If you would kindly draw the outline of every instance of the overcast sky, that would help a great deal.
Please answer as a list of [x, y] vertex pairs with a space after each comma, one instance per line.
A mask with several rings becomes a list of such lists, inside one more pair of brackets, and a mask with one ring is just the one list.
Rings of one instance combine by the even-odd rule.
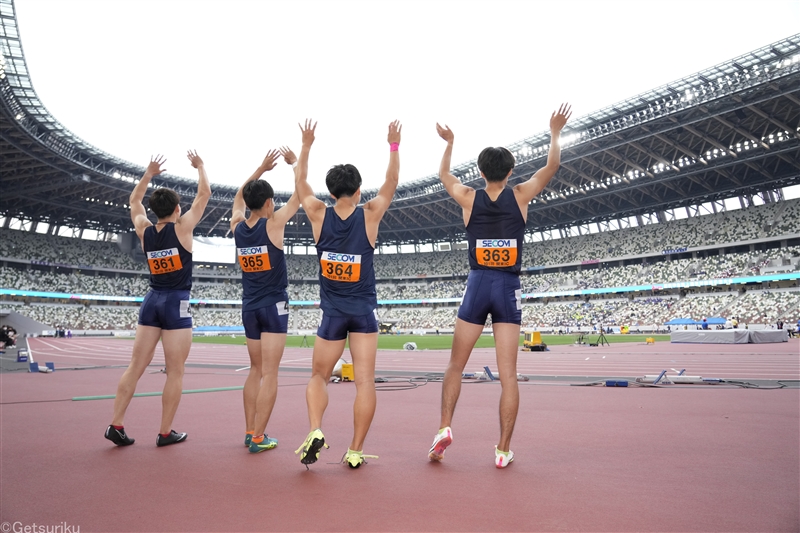
[[[187, 148], [196, 148], [204, 159], [212, 182], [239, 186], [259, 164], [267, 150], [285, 144], [299, 152], [298, 122], [309, 116], [320, 121], [310, 161], [310, 181], [315, 190], [324, 191], [324, 174], [331, 165], [349, 162], [359, 167], [367, 189], [381, 184], [388, 161], [387, 126], [394, 118], [402, 121], [401, 183], [435, 174], [444, 145], [435, 133], [435, 122], [447, 123], [456, 133], [453, 165], [475, 158], [483, 146], [508, 144], [546, 130], [550, 114], [562, 101], [572, 102], [576, 118], [786, 37], [800, 31], [800, 1], [561, 1], [341, 1], [69, 0], [15, 0], [22, 42], [34, 87], [48, 110], [74, 133], [102, 150], [144, 166], [155, 152], [166, 155], [169, 174], [196, 178], [184, 154]], [[277, 190], [292, 190], [291, 170], [282, 164], [267, 176]]]

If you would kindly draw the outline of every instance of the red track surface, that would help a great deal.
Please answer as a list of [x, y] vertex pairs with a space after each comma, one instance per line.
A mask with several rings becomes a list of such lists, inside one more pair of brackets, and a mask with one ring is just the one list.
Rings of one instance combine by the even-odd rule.
[[[268, 431], [281, 442], [275, 450], [251, 456], [242, 445], [243, 425], [240, 391], [184, 395], [176, 420], [176, 429], [190, 433], [186, 443], [161, 449], [153, 445], [160, 417], [159, 397], [134, 398], [125, 425], [137, 442], [133, 447], [117, 448], [101, 437], [113, 409], [111, 400], [72, 402], [72, 396], [113, 394], [122, 370], [106, 368], [45, 374], [0, 373], [0, 521], [25, 525], [70, 525], [85, 531], [799, 531], [800, 523], [800, 390], [744, 390], [715, 386], [615, 389], [521, 383], [521, 410], [512, 444], [517, 460], [504, 471], [493, 467], [493, 446], [497, 440], [497, 383], [464, 385], [453, 427], [455, 440], [442, 464], [429, 463], [426, 454], [438, 425], [440, 385], [434, 382], [411, 391], [379, 392], [377, 412], [364, 452], [381, 456], [356, 471], [337, 463], [351, 440], [353, 385], [330, 384], [330, 405], [322, 427], [331, 446], [307, 472], [293, 453], [308, 432], [304, 395], [307, 373], [282, 371], [278, 399]], [[520, 354], [522, 373], [584, 375], [653, 373], [665, 367], [686, 367], [692, 375], [708, 372], [734, 378], [773, 376], [797, 380], [798, 344], [730, 347], [716, 353], [680, 345], [692, 354], [668, 353], [669, 345], [594, 348], [556, 347], [542, 354]], [[38, 361], [53, 360], [59, 366], [126, 364], [131, 344], [125, 340], [36, 340], [32, 345]], [[378, 369], [441, 371], [448, 354], [436, 352], [380, 352]], [[244, 372], [213, 368], [188, 368], [184, 389], [242, 385]], [[194, 345], [189, 361], [247, 365], [244, 347]], [[163, 387], [163, 373], [145, 373], [137, 391], [158, 391]], [[285, 366], [307, 366], [308, 350], [290, 350], [284, 357]], [[468, 369], [478, 368], [492, 359], [484, 349], [475, 353]]]
[[[590, 376], [627, 377], [658, 373], [665, 369], [686, 369], [686, 374], [735, 379], [800, 379], [800, 339], [791, 339], [788, 343], [731, 345], [695, 345], [660, 343], [649, 345], [638, 343], [625, 343], [602, 347], [574, 346], [553, 346], [549, 352], [520, 352], [518, 362], [519, 372], [527, 375], [544, 376]], [[133, 341], [120, 339], [38, 339], [28, 339], [37, 361], [54, 361], [60, 366], [128, 365]], [[380, 350], [376, 364], [377, 371], [444, 372], [450, 353], [440, 350], [410, 352], [404, 351]], [[245, 345], [194, 344], [187, 363], [194, 363], [249, 366], [249, 360]], [[295, 368], [310, 368], [312, 350], [305, 348], [287, 348], [281, 366]], [[480, 371], [485, 366], [496, 369], [494, 350], [484, 348], [473, 351], [467, 371]], [[159, 344], [153, 361], [153, 365], [163, 365], [163, 353]]]

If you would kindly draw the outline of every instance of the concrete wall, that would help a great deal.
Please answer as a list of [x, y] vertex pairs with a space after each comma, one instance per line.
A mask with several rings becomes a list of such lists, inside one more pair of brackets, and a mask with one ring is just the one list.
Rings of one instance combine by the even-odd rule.
[[11, 325], [17, 332], [18, 336], [33, 335], [40, 335], [43, 330], [51, 329], [49, 326], [29, 318], [7, 308], [4, 308], [0, 310], [0, 325]]

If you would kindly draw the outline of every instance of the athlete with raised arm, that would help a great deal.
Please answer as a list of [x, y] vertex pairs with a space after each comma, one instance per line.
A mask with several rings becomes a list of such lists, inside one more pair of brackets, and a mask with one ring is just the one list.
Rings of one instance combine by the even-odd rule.
[[540, 193], [555, 174], [560, 164], [559, 135], [571, 114], [570, 105], [564, 104], [550, 118], [551, 142], [546, 165], [525, 182], [509, 188], [508, 181], [515, 165], [515, 159], [508, 149], [490, 147], [483, 150], [478, 157], [479, 170], [486, 183], [485, 188], [477, 190], [463, 184], [450, 171], [454, 134], [447, 126], [436, 125], [438, 133], [447, 143], [440, 167], [439, 176], [448, 193], [461, 207], [468, 240], [470, 272], [465, 293], [458, 311], [450, 360], [443, 380], [440, 428], [429, 451], [429, 459], [441, 462], [446, 449], [452, 442], [451, 421], [460, 392], [462, 374], [474, 346], [483, 331], [487, 316], [491, 314], [499, 376], [502, 390], [500, 400], [500, 439], [495, 449], [495, 465], [502, 469], [513, 461], [514, 455], [509, 448], [519, 406], [519, 394], [516, 368], [521, 318], [521, 292], [519, 274], [521, 267], [522, 247], [529, 203]]
[[354, 435], [343, 461], [352, 468], [358, 468], [365, 460], [363, 450], [364, 441], [372, 421], [376, 406], [374, 376], [378, 334], [377, 305], [373, 256], [379, 225], [393, 198], [399, 179], [399, 145], [401, 137], [401, 124], [396, 120], [389, 125], [390, 158], [385, 180], [377, 195], [360, 207], [361, 177], [355, 166], [349, 164], [333, 166], [326, 174], [326, 184], [329, 192], [336, 202], [331, 208], [316, 197], [307, 181], [309, 152], [314, 139], [316, 125], [307, 120], [302, 127], [302, 148], [295, 177], [296, 192], [311, 224], [320, 265], [319, 273], [322, 317], [313, 349], [312, 374], [306, 392], [310, 431], [304, 443], [295, 453], [301, 453], [301, 463], [308, 465], [316, 461], [323, 446], [328, 447], [321, 429], [323, 415], [328, 404], [327, 384], [336, 363], [342, 355], [348, 336], [354, 371], [356, 394], [354, 405]]
[[179, 195], [169, 188], [158, 188], [150, 195], [149, 206], [158, 219], [155, 225], [148, 218], [142, 202], [152, 178], [164, 172], [162, 166], [165, 161], [160, 155], [151, 160], [142, 178], [136, 185], [130, 197], [131, 218], [148, 262], [150, 290], [145, 297], [140, 309], [131, 362], [120, 380], [115, 398], [113, 419], [104, 436], [121, 447], [135, 443], [124, 431], [123, 419], [135, 391], [138, 381], [153, 358], [156, 345], [161, 338], [166, 366], [166, 380], [162, 397], [162, 418], [156, 445], [160, 447], [184, 441], [188, 434], [172, 431], [172, 423], [181, 398], [185, 362], [188, 356], [192, 341], [192, 321], [189, 305], [190, 291], [192, 284], [192, 254], [193, 232], [201, 218], [211, 195], [211, 190], [202, 159], [192, 150], [186, 154], [199, 176], [197, 193], [189, 211], [182, 215]]
[[[285, 225], [296, 213], [300, 205], [296, 192], [281, 209], [275, 210], [273, 187], [266, 181], [260, 179], [264, 173], [274, 168], [279, 155], [283, 155], [287, 164], [294, 165], [297, 159], [291, 149], [271, 150], [256, 170], [238, 190], [234, 199], [230, 224], [235, 240], [243, 284], [242, 316], [250, 362], [250, 370], [243, 389], [243, 396], [246, 427], [245, 444], [253, 454], [277, 447], [277, 440], [266, 436], [265, 430], [277, 397], [277, 377], [279, 364], [285, 348], [289, 314], [287, 286], [288, 282], [283, 243]], [[251, 214], [246, 216], [246, 206]]]

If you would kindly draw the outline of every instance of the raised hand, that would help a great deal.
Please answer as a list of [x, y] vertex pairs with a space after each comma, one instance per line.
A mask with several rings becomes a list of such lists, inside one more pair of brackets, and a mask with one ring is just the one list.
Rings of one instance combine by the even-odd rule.
[[446, 124], [443, 128], [437, 122], [436, 126], [437, 132], [442, 139], [449, 143], [453, 143], [454, 139], [454, 134]]
[[204, 165], [203, 161], [197, 153], [196, 151], [192, 150], [187, 150], [187, 157], [190, 161], [192, 166], [196, 169]]
[[560, 106], [557, 112], [555, 111], [551, 114], [550, 125], [551, 132], [560, 132], [572, 114], [571, 106], [567, 103]]
[[311, 119], [306, 119], [304, 125], [298, 124], [301, 130], [302, 134], [302, 145], [310, 147], [313, 143], [315, 139], [315, 129], [317, 124], [316, 122], [312, 123]]
[[389, 131], [387, 139], [389, 144], [400, 143], [402, 126], [398, 120], [396, 120], [389, 124]]
[[157, 155], [153, 158], [151, 155], [151, 160], [146, 169], [145, 175], [153, 176], [158, 175], [166, 171], [166, 169], [159, 168], [167, 161], [162, 155]]
[[286, 146], [282, 146], [279, 150], [281, 156], [283, 156], [285, 162], [290, 165], [291, 165], [298, 161], [296, 156], [290, 148]]
[[272, 170], [276, 166], [278, 158], [281, 154], [280, 150], [275, 149], [269, 151], [265, 157], [260, 167], [260, 169], [266, 172]]

